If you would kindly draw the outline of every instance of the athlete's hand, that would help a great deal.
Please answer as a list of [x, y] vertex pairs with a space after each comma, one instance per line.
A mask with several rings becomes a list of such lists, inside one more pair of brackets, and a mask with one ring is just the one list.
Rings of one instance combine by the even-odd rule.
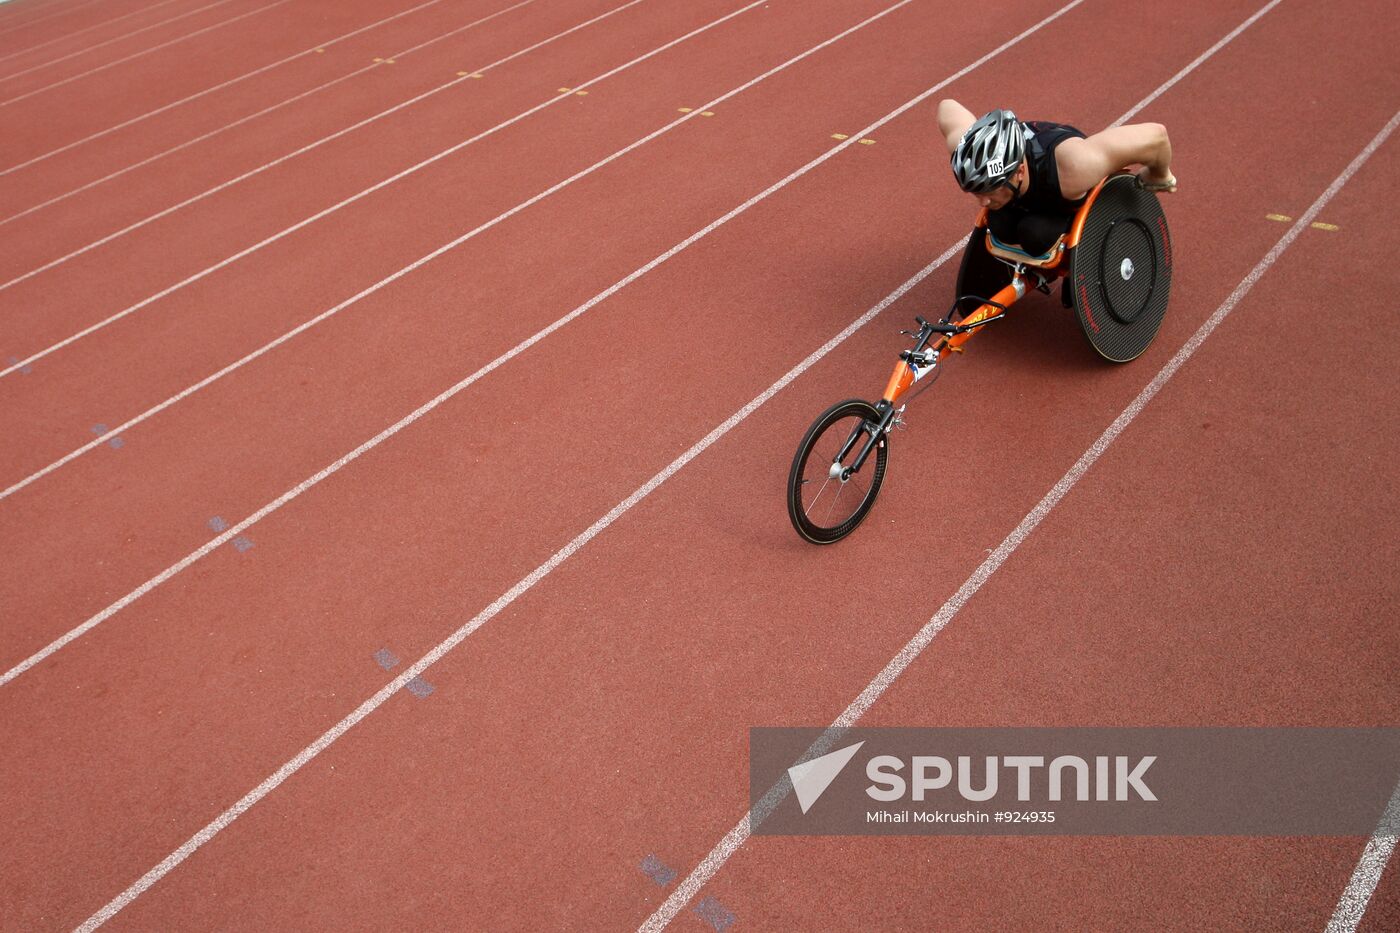
[[1164, 175], [1159, 175], [1149, 168], [1143, 167], [1136, 175], [1139, 182], [1145, 190], [1152, 192], [1174, 193], [1177, 189], [1177, 179], [1169, 172]]

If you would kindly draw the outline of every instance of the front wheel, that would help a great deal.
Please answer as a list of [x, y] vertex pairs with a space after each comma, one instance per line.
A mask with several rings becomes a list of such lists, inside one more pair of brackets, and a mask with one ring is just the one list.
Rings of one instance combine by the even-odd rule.
[[851, 467], [873, 432], [878, 430], [880, 416], [874, 406], [862, 400], [849, 400], [837, 404], [822, 414], [807, 431], [795, 455], [789, 475], [787, 500], [790, 518], [799, 535], [813, 544], [830, 544], [842, 539], [857, 527], [872, 507], [883, 480], [888, 452], [888, 438], [881, 435], [870, 457], [854, 472]]

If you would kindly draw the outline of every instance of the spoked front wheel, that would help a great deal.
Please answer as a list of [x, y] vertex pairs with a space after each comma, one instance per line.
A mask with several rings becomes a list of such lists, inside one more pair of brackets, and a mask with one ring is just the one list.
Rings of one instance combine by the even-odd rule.
[[874, 406], [862, 400], [849, 400], [837, 404], [823, 413], [807, 431], [794, 457], [788, 481], [788, 509], [793, 526], [805, 540], [817, 544], [833, 543], [843, 538], [857, 527], [872, 507], [883, 480], [888, 452], [888, 437], [880, 436], [872, 453], [857, 470], [852, 469], [857, 458], [879, 425], [880, 416]]

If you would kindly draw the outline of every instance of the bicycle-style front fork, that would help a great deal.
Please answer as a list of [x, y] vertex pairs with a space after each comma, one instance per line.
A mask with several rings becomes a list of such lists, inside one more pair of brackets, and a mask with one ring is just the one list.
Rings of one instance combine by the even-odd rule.
[[[852, 429], [851, 433], [829, 469], [828, 476], [844, 483], [855, 473], [859, 471], [870, 454], [894, 425], [898, 414], [891, 403], [882, 400], [875, 407], [879, 417], [878, 422], [862, 421]], [[846, 465], [846, 458], [859, 442], [862, 435], [868, 435], [854, 460]]]

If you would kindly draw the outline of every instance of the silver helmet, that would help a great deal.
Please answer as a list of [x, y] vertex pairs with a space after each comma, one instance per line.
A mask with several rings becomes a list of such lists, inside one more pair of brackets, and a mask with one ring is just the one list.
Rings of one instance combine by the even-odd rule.
[[1004, 108], [990, 112], [975, 121], [962, 137], [951, 157], [951, 166], [957, 182], [964, 191], [976, 194], [990, 192], [1010, 179], [1023, 161], [1025, 153], [1025, 131], [1013, 112]]

